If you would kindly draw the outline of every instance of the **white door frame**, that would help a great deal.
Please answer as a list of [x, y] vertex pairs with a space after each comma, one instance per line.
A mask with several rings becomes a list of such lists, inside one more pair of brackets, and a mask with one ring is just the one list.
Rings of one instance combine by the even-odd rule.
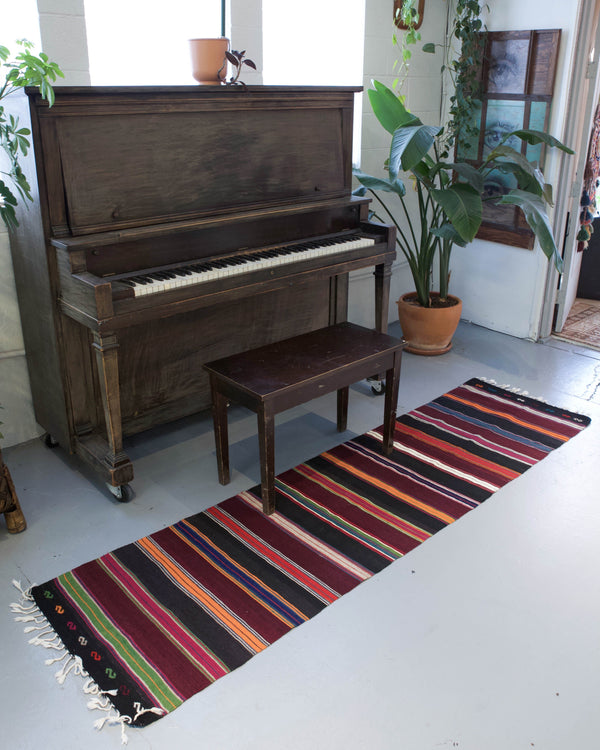
[[585, 1], [580, 4], [576, 36], [576, 44], [566, 109], [567, 115], [563, 140], [576, 151], [575, 157], [562, 158], [557, 183], [556, 206], [553, 229], [557, 242], [563, 249], [564, 270], [560, 278], [554, 267], [550, 267], [546, 282], [545, 298], [540, 326], [541, 338], [551, 335], [554, 325], [557, 331], [561, 330], [575, 297], [581, 258], [577, 251], [576, 237], [579, 227], [580, 201], [590, 133], [598, 99], [599, 75], [598, 56], [600, 52], [600, 25], [598, 19], [600, 8], [600, 0]]

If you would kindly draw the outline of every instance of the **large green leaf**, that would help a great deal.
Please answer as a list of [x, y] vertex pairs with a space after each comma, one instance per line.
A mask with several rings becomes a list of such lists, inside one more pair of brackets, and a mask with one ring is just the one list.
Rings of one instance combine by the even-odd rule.
[[404, 106], [397, 95], [393, 91], [383, 84], [377, 81], [373, 81], [374, 89], [369, 89], [368, 94], [372, 109], [379, 122], [392, 135], [397, 128], [409, 123], [420, 124], [420, 120], [409, 112]]
[[511, 136], [516, 136], [525, 141], [531, 145], [536, 145], [540, 143], [544, 143], [552, 147], [555, 147], [569, 154], [574, 154], [575, 152], [553, 136], [543, 131], [528, 129], [520, 129], [508, 133], [503, 137], [503, 141], [508, 140]]
[[373, 190], [379, 190], [387, 192], [392, 192], [402, 197], [406, 194], [406, 189], [404, 184], [400, 179], [388, 180], [382, 178], [378, 178], [367, 174], [358, 169], [354, 169], [353, 172], [354, 175], [364, 187]]
[[459, 162], [455, 163], [440, 163], [441, 168], [445, 169], [452, 170], [458, 174], [460, 178], [480, 193], [483, 193], [485, 183], [484, 176], [480, 170], [471, 164], [464, 162]]
[[482, 202], [480, 193], [469, 185], [462, 183], [455, 183], [444, 190], [431, 190], [432, 196], [443, 209], [447, 217], [465, 242], [469, 242], [473, 240], [480, 226], [482, 219]]
[[400, 170], [409, 171], [417, 166], [433, 145], [435, 137], [439, 132], [440, 128], [431, 126], [419, 125], [397, 127], [393, 135], [390, 151], [389, 165], [390, 175], [396, 175]]
[[432, 234], [441, 238], [448, 240], [452, 243], [462, 247], [466, 246], [467, 242], [460, 235], [452, 224], [448, 223], [445, 223], [441, 226], [430, 230]]
[[553, 261], [556, 268], [561, 273], [563, 269], [563, 263], [555, 243], [549, 219], [546, 213], [544, 203], [540, 198], [522, 190], [513, 190], [503, 197], [497, 203], [515, 205], [522, 210], [526, 220], [533, 231], [548, 259]]
[[495, 168], [505, 173], [510, 173], [516, 176], [520, 188], [534, 193], [544, 198], [548, 204], [552, 205], [552, 187], [546, 183], [542, 172], [536, 164], [529, 161], [519, 152], [511, 147], [504, 145], [500, 145], [490, 152], [486, 160], [486, 166]]

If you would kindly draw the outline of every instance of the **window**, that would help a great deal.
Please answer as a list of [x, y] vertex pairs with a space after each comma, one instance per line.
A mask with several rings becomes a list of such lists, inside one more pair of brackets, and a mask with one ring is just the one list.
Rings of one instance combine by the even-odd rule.
[[166, 3], [161, 0], [146, 0], [142, 3], [137, 0], [85, 0], [85, 9], [91, 81], [92, 85], [193, 85], [188, 39], [196, 37], [216, 37], [221, 35], [221, 0], [170, 0]]
[[[300, 4], [287, 3], [280, 0], [263, 0], [263, 83], [270, 85], [307, 85], [362, 86], [363, 73], [365, 19], [365, 0], [347, 0], [343, 3], [324, 2], [320, 0], [305, 0]], [[362, 95], [356, 95], [355, 100], [354, 127], [354, 161], [358, 162], [360, 154], [360, 134]]]

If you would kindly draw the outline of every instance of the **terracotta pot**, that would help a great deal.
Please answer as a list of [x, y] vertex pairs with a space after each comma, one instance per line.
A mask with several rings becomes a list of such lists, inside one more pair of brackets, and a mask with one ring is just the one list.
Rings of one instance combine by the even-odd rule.
[[224, 53], [229, 49], [229, 40], [224, 37], [217, 38], [189, 39], [192, 67], [192, 75], [200, 84], [219, 85], [227, 76], [227, 61]]
[[[403, 295], [397, 302], [399, 319], [404, 337], [408, 343], [404, 351], [422, 355], [438, 355], [449, 351], [452, 346], [452, 338], [459, 323], [462, 309], [462, 301], [457, 297], [448, 294], [448, 298], [456, 303], [448, 307], [436, 307], [426, 308], [419, 305], [416, 301], [416, 292]], [[432, 293], [432, 297], [439, 297], [439, 293]]]

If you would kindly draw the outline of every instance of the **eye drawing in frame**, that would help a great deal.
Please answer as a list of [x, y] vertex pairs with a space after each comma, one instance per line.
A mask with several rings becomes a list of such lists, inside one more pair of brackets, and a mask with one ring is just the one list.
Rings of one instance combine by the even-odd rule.
[[490, 55], [488, 73], [487, 90], [489, 94], [524, 94], [527, 78], [527, 68], [530, 39], [505, 39], [503, 40], [493, 40], [490, 45]]

